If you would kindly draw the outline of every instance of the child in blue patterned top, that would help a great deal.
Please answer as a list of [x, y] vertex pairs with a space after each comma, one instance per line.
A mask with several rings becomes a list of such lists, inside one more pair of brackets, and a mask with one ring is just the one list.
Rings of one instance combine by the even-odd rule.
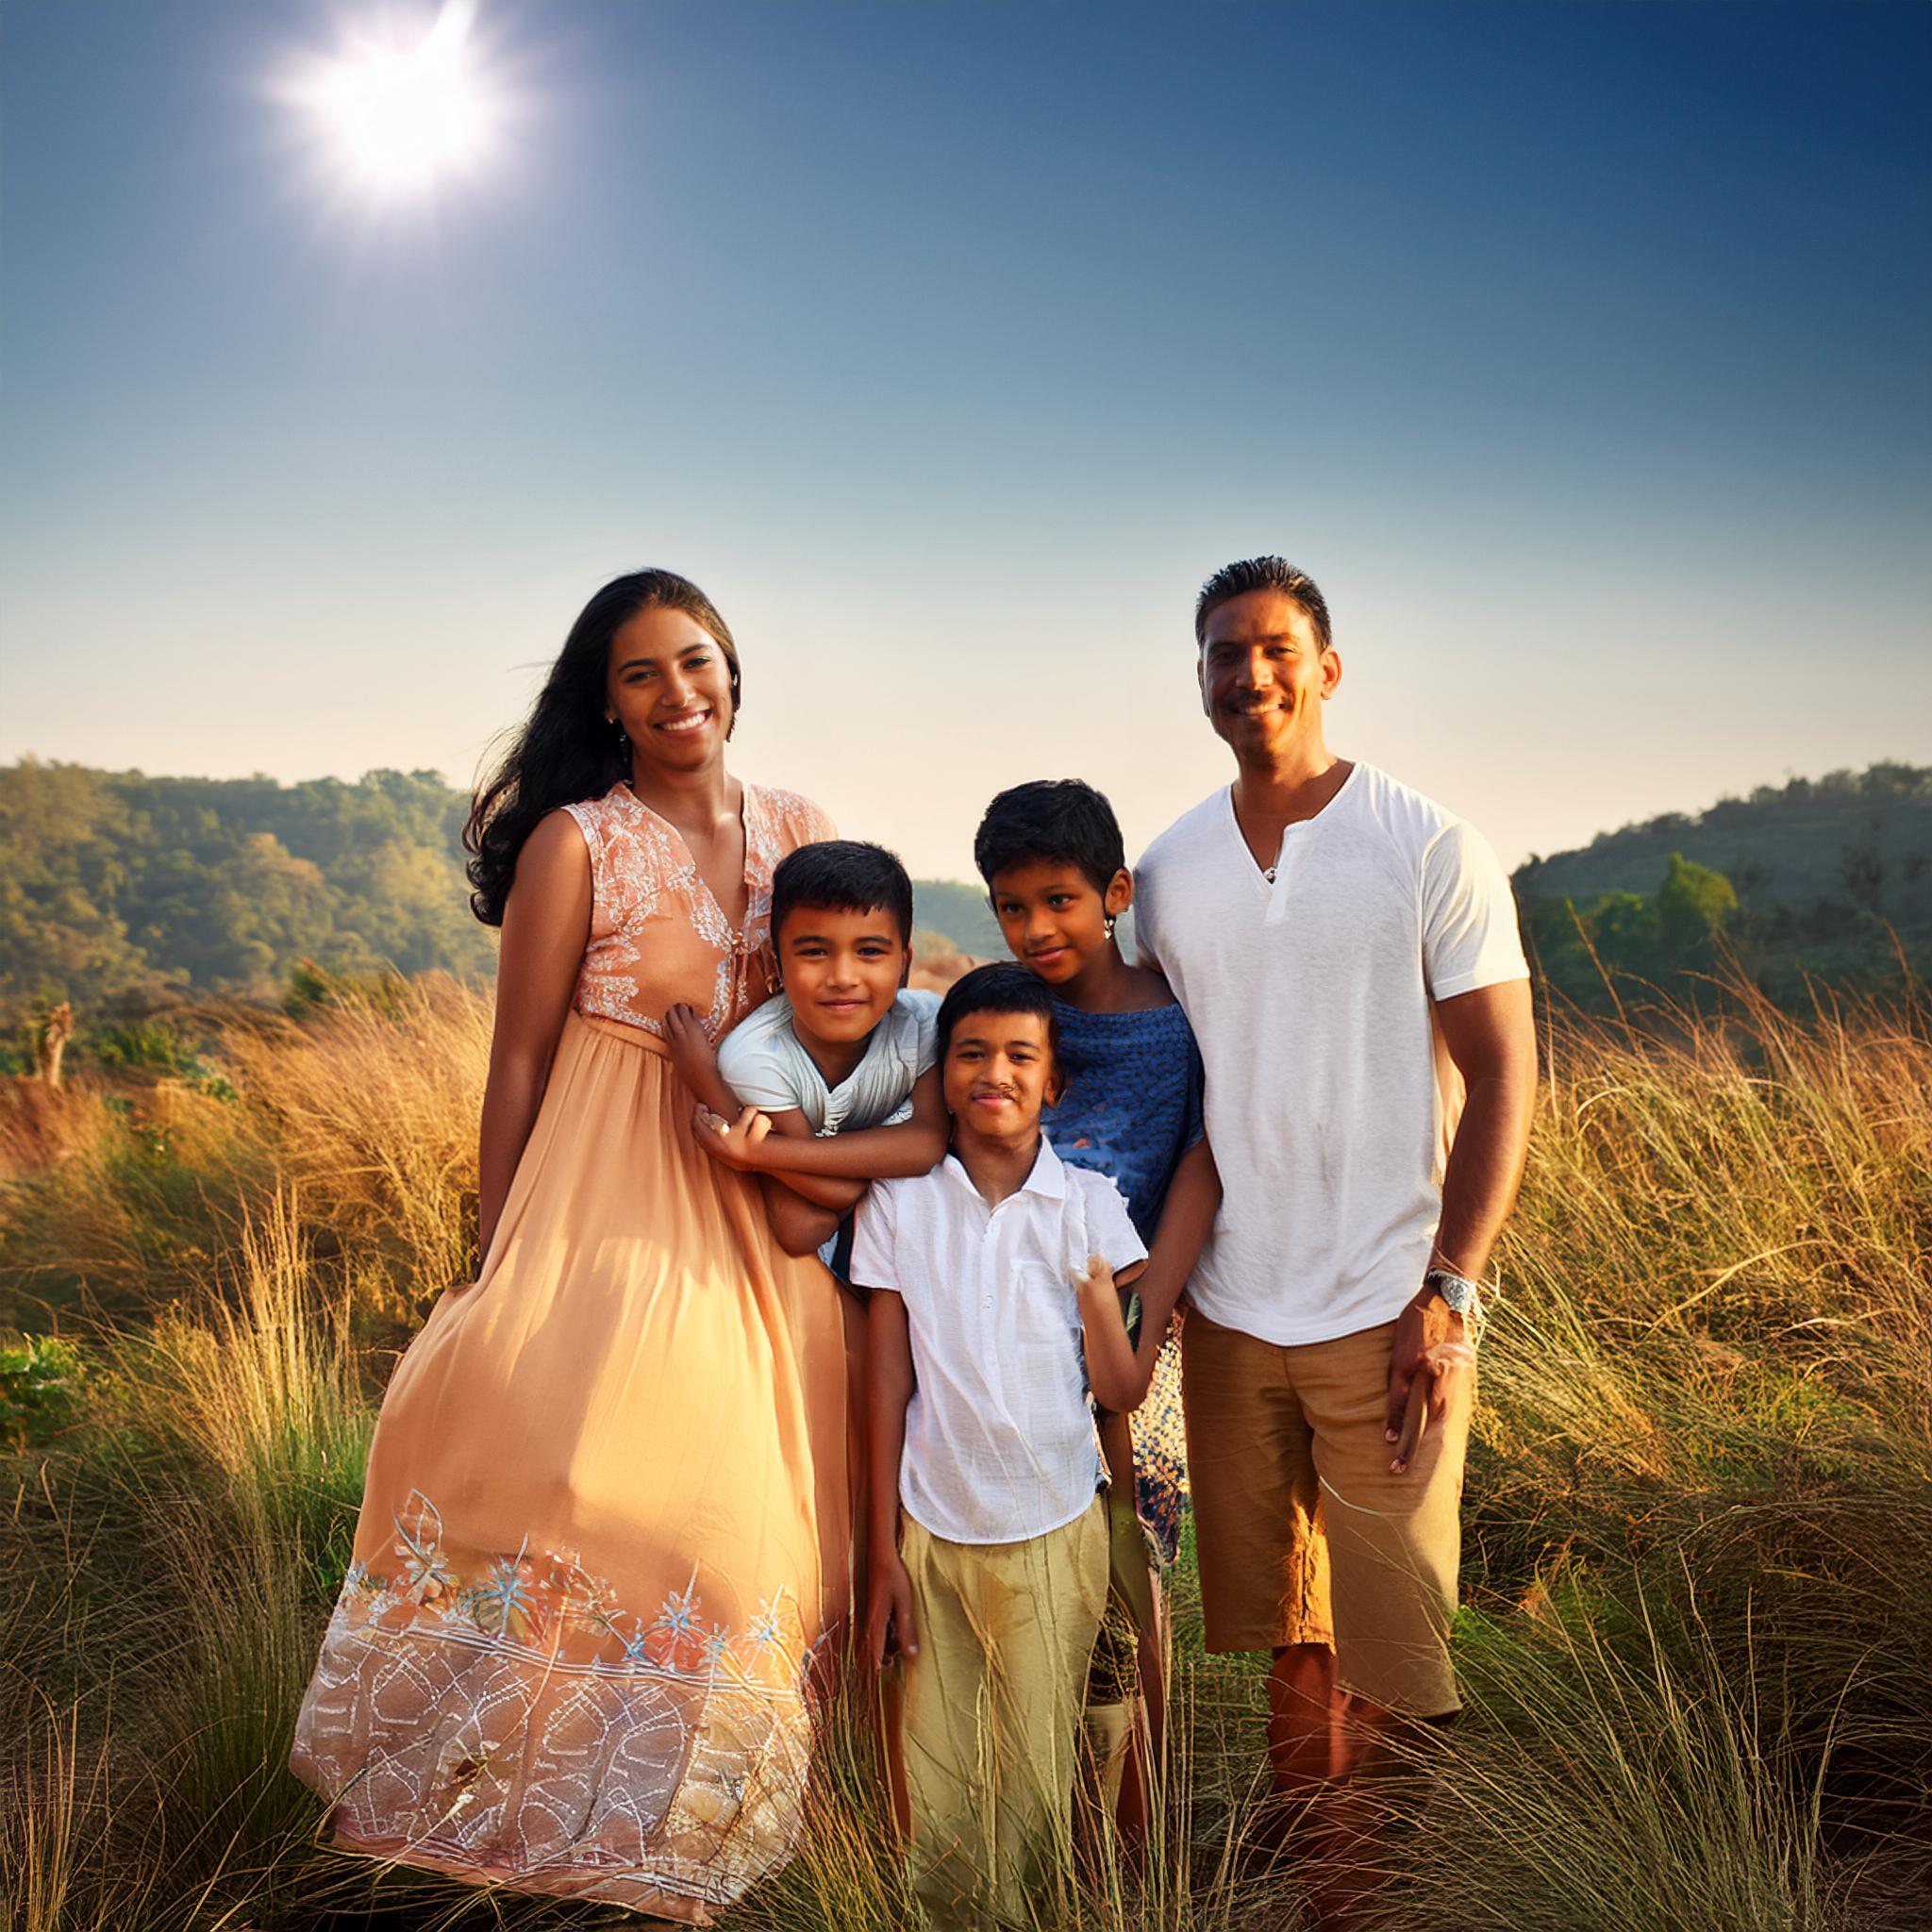
[[[1061, 1160], [1106, 1174], [1117, 1183], [1151, 1257], [1138, 1287], [1142, 1314], [1137, 1358], [1152, 1392], [1133, 1418], [1102, 1412], [1100, 1438], [1119, 1495], [1130, 1494], [1169, 1561], [1176, 1550], [1185, 1499], [1185, 1466], [1175, 1350], [1164, 1346], [1172, 1317], [1219, 1207], [1220, 1184], [1202, 1124], [1202, 1061], [1187, 1019], [1159, 974], [1125, 962], [1113, 928], [1134, 895], [1121, 832], [1108, 799], [1081, 780], [1037, 781], [1000, 793], [988, 808], [975, 837], [974, 857], [1009, 950], [1054, 991], [1065, 1090], [1041, 1124]], [[1116, 1606], [1090, 1689], [1089, 1721], [1120, 1785], [1119, 1822], [1131, 1840], [1144, 1828], [1144, 1788], [1130, 1738], [1144, 1719], [1143, 1745], [1158, 1734], [1161, 1707], [1157, 1578], [1121, 1574], [1134, 1566], [1124, 1548], [1116, 1565]], [[1137, 1653], [1143, 1712], [1130, 1695]]]

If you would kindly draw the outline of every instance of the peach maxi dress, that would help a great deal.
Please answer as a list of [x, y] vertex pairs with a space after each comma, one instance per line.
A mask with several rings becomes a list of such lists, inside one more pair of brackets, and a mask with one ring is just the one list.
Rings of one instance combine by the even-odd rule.
[[691, 1135], [691, 1098], [664, 1057], [663, 1012], [686, 1000], [719, 1036], [768, 991], [772, 868], [795, 845], [832, 835], [824, 815], [803, 798], [744, 787], [748, 908], [741, 930], [720, 910], [677, 833], [622, 787], [571, 810], [589, 843], [593, 877], [592, 934], [539, 1114], [477, 1283], [443, 1297], [393, 1374], [374, 1441], [353, 1562], [297, 1723], [293, 1768], [331, 1802], [338, 1842], [407, 1863], [525, 1890], [603, 1900], [700, 1924], [787, 1858], [800, 1826], [814, 1667], [850, 1600], [846, 1318], [832, 1278], [816, 1260], [789, 1258], [773, 1241], [756, 1184], [708, 1160]]

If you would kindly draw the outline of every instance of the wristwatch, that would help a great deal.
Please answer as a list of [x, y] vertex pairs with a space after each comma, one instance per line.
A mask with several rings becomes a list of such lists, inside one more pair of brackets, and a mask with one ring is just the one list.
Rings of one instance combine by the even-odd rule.
[[1426, 1271], [1424, 1285], [1425, 1292], [1440, 1296], [1451, 1311], [1462, 1318], [1472, 1341], [1479, 1341], [1485, 1320], [1478, 1283], [1450, 1270], [1438, 1267]]

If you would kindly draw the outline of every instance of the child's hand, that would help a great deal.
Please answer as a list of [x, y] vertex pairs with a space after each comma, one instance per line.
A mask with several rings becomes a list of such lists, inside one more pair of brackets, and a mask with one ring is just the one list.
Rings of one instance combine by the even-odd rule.
[[679, 1003], [669, 1008], [664, 1017], [664, 1035], [674, 1067], [689, 1088], [702, 1092], [715, 1068], [715, 1054], [697, 1013], [689, 1004]]
[[694, 1112], [695, 1136], [701, 1148], [721, 1163], [741, 1172], [756, 1173], [763, 1170], [758, 1150], [773, 1128], [770, 1117], [755, 1107], [746, 1106], [733, 1123], [701, 1105]]
[[1123, 1317], [1120, 1292], [1112, 1268], [1101, 1255], [1091, 1255], [1085, 1270], [1072, 1277], [1078, 1303], [1089, 1387], [1096, 1402], [1104, 1408], [1124, 1413], [1139, 1406], [1146, 1391], [1147, 1378], [1141, 1374]]
[[1085, 1271], [1073, 1276], [1073, 1283], [1084, 1311], [1090, 1305], [1096, 1308], [1110, 1305], [1118, 1311], [1120, 1307], [1120, 1293], [1116, 1288], [1112, 1269], [1104, 1257], [1096, 1254], [1089, 1257]]
[[873, 1559], [868, 1581], [865, 1652], [874, 1669], [881, 1668], [890, 1652], [909, 1658], [918, 1655], [909, 1577], [896, 1551]]

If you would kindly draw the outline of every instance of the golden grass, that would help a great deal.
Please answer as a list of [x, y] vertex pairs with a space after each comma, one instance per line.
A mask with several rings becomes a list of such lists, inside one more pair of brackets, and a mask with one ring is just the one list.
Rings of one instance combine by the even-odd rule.
[[450, 979], [434, 976], [383, 988], [377, 996], [347, 998], [312, 1022], [234, 1030], [224, 1044], [242, 1099], [246, 1132], [258, 1141], [277, 1174], [313, 1202], [328, 1204], [314, 1224], [345, 1256], [364, 1294], [407, 1293], [427, 1298], [471, 1277], [475, 1267], [475, 1127], [489, 1059], [491, 1008], [484, 996]]
[[[1881, 1932], [1932, 1917], [1932, 1027], [1916, 999], [1790, 1019], [1737, 990], [1723, 1018], [1678, 1014], [1650, 1027], [1551, 1023], [1531, 1170], [1507, 1241], [1470, 1472], [1461, 1659], [1471, 1710], [1413, 1763], [1391, 1840], [1387, 1923], [1514, 1932]], [[299, 1024], [234, 1017], [222, 1052], [235, 1098], [164, 1088], [131, 1111], [96, 1093], [13, 1138], [15, 1174], [0, 1184], [0, 1255], [16, 1278], [53, 1279], [65, 1257], [89, 1293], [137, 1292], [148, 1312], [80, 1332], [93, 1367], [82, 1424], [8, 1458], [0, 1568], [0, 1932], [190, 1927], [324, 1932], [379, 1904], [396, 1924], [558, 1928], [586, 1920], [543, 1902], [470, 1893], [339, 1858], [314, 1842], [315, 1807], [282, 1768], [294, 1705], [346, 1557], [376, 1381], [428, 1294], [469, 1275], [475, 1111], [487, 1061], [488, 1005], [475, 993], [435, 980], [346, 999]], [[1068, 1932], [1252, 1932], [1294, 1924], [1292, 1895], [1253, 1879], [1242, 1850], [1259, 1787], [1261, 1684], [1250, 1661], [1205, 1656], [1186, 1562], [1174, 1577], [1177, 1639], [1172, 1754], [1157, 1841], [1139, 1881], [1112, 1861], [1041, 1912]], [[879, 1811], [870, 1736], [855, 1698], [831, 1714], [800, 1857], [736, 1919], [757, 1932], [817, 1932], [907, 1923]]]

